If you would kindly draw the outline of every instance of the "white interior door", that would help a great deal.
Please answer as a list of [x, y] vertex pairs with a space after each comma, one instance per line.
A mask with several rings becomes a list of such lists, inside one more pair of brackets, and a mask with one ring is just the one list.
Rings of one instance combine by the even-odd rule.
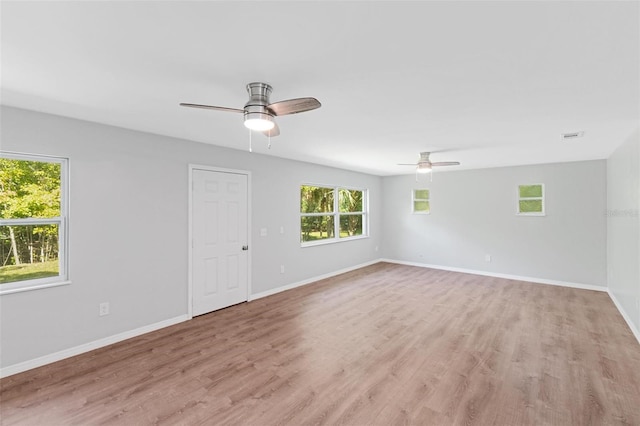
[[192, 169], [192, 312], [194, 316], [203, 314], [248, 300], [248, 176], [244, 174]]

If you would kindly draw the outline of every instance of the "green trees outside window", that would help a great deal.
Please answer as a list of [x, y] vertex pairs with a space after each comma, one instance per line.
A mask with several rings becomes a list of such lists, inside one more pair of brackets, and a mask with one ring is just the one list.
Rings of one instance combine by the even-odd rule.
[[338, 188], [339, 200], [340, 232], [339, 234], [341, 238], [363, 235], [363, 191], [340, 188]]
[[414, 189], [412, 194], [413, 198], [412, 202], [413, 204], [413, 213], [420, 214], [430, 214], [430, 199], [429, 201], [430, 194], [428, 189]]
[[41, 162], [38, 156], [31, 159], [2, 153], [0, 157], [0, 284], [60, 276], [63, 271], [60, 265], [62, 250], [61, 244], [63, 232], [63, 205], [62, 182], [64, 160], [50, 159]]
[[365, 235], [365, 197], [366, 191], [358, 189], [351, 189], [335, 187], [324, 187], [308, 185], [301, 185], [300, 190], [301, 237], [301, 243], [324, 240], [339, 239]]
[[545, 214], [544, 205], [544, 184], [532, 184], [528, 185], [518, 185], [518, 215], [536, 215], [540, 216]]

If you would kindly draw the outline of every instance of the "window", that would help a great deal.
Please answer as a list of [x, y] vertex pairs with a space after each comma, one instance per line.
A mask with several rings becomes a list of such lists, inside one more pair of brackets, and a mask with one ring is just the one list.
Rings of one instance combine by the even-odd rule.
[[62, 284], [67, 281], [66, 237], [67, 213], [67, 159], [0, 152], [0, 294], [13, 292]]
[[367, 236], [367, 190], [336, 187], [327, 187], [308, 185], [301, 185], [300, 192], [301, 238], [302, 245], [312, 245], [323, 243], [334, 242]]
[[412, 212], [415, 214], [430, 214], [430, 203], [429, 198], [430, 194], [428, 189], [414, 189], [412, 192]]
[[545, 215], [544, 194], [544, 184], [532, 184], [528, 185], [518, 185], [518, 204], [517, 209], [518, 215], [524, 215], [543, 216]]

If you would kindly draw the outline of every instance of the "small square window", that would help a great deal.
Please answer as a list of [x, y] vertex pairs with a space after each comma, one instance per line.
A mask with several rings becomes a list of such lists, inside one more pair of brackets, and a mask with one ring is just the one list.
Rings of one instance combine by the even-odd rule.
[[517, 213], [518, 215], [541, 216], [545, 216], [544, 189], [544, 184], [530, 184], [526, 185], [518, 185], [518, 198]]
[[427, 189], [414, 189], [412, 192], [412, 212], [415, 214], [430, 214], [430, 191]]

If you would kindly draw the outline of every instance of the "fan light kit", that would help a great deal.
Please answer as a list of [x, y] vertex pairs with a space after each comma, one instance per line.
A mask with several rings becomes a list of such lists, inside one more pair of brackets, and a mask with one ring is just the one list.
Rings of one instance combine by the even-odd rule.
[[274, 128], [275, 124], [272, 117], [268, 114], [260, 113], [245, 113], [244, 124], [248, 129], [256, 131], [265, 131], [270, 130]]
[[308, 111], [319, 108], [321, 104], [317, 99], [310, 97], [292, 99], [271, 103], [269, 98], [273, 88], [269, 84], [258, 82], [248, 83], [246, 88], [249, 95], [249, 99], [242, 109], [190, 103], [180, 103], [180, 106], [238, 113], [244, 113], [244, 126], [251, 130], [260, 132], [271, 138], [279, 135], [280, 131], [278, 126], [274, 119], [274, 116], [288, 115]]
[[417, 167], [416, 172], [419, 173], [424, 174], [429, 173], [433, 170], [432, 169], [431, 165], [427, 164], [417, 164]]
[[433, 167], [447, 166], [460, 165], [460, 162], [431, 162], [429, 156], [430, 158], [430, 152], [421, 152], [419, 159], [417, 163], [401, 163], [397, 165], [416, 166], [416, 182], [418, 179], [418, 174], [424, 174], [431, 173], [431, 179], [433, 175], [431, 172]]

